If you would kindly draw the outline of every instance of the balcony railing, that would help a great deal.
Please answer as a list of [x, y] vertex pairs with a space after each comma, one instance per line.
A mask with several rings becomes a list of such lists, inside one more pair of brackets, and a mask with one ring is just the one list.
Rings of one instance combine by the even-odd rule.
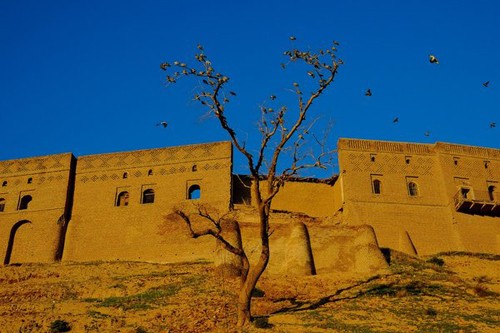
[[460, 212], [472, 214], [488, 215], [493, 216], [500, 216], [500, 200], [499, 198], [500, 194], [497, 192], [493, 192], [468, 189], [460, 189], [454, 196], [455, 209]]

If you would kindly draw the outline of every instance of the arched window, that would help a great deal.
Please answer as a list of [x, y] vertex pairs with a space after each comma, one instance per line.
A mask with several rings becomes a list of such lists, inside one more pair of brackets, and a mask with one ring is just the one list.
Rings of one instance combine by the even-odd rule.
[[7, 181], [3, 181], [2, 183], [2, 187], [3, 187], [7, 186], [8, 182]]
[[497, 192], [496, 191], [496, 187], [493, 185], [492, 185], [488, 187], [488, 192], [490, 200], [490, 201], [494, 201], [496, 200], [496, 196]]
[[32, 183], [33, 179], [31, 176], [29, 179], [28, 177], [27, 183], [30, 184]]
[[190, 186], [188, 192], [188, 198], [189, 200], [196, 199], [200, 199], [201, 195], [201, 191], [200, 186], [195, 184]]
[[408, 186], [408, 194], [411, 196], [418, 196], [418, 185], [414, 182], [409, 182], [407, 186]]
[[30, 195], [26, 195], [21, 198], [18, 210], [24, 210], [28, 209], [28, 206], [29, 204], [32, 200], [32, 196]]
[[5, 206], [6, 200], [2, 198], [0, 198], [0, 212], [3, 212], [5, 208]]
[[129, 200], [129, 193], [126, 191], [122, 191], [124, 192], [120, 192], [118, 196], [117, 195], [116, 206], [128, 206]]
[[372, 192], [375, 194], [381, 194], [381, 181], [377, 179], [374, 179], [372, 183]]
[[154, 203], [154, 195], [155, 197], [154, 190], [152, 189], [147, 189], [143, 192], [142, 199], [142, 203], [145, 204], [150, 203]]
[[148, 176], [152, 176], [153, 174], [153, 170], [151, 169], [149, 170], [148, 171]]
[[124, 172], [122, 177], [123, 179], [127, 179], [128, 177], [128, 173], [126, 172]]
[[197, 170], [197, 165], [196, 164], [192, 166], [192, 172], [196, 172]]

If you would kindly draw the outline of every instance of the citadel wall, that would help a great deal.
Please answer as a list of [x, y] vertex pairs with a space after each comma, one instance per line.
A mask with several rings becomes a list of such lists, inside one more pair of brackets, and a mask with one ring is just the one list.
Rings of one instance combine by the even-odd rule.
[[198, 259], [212, 255], [214, 247], [213, 240], [192, 241], [183, 223], [172, 225], [173, 221], [166, 221], [165, 217], [176, 206], [200, 204], [208, 205], [212, 208], [224, 212], [230, 210], [231, 200], [232, 151], [231, 142], [219, 142], [178, 147], [79, 157], [76, 173], [74, 207], [67, 234], [64, 260], [86, 261], [91, 260], [137, 260], [163, 262], [182, 261]]
[[48, 156], [4, 161], [0, 161], [0, 254], [4, 265], [13, 262], [51, 262], [59, 259], [63, 248], [63, 236], [67, 218], [70, 214], [72, 190], [71, 186], [75, 162], [73, 155], [68, 153]]
[[[455, 201], [465, 183], [470, 191], [469, 200], [477, 193], [477, 197], [491, 202], [496, 200], [498, 207], [498, 198], [491, 200], [485, 197], [489, 184], [497, 184], [500, 179], [500, 159], [498, 150], [440, 143], [434, 145], [347, 139], [341, 139], [338, 143], [340, 174], [338, 185], [342, 187], [343, 199], [343, 220], [349, 224], [368, 224], [373, 226], [381, 246], [419, 254], [430, 254], [444, 251], [457, 250], [492, 252], [498, 252], [498, 243], [497, 239], [500, 229], [496, 210], [487, 214], [457, 211]], [[488, 168], [483, 167], [488, 160]], [[457, 158], [462, 162], [456, 164]]]
[[[205, 144], [86, 156], [75, 159], [71, 153], [0, 162], [0, 254], [4, 263], [19, 262], [48, 262], [61, 259], [70, 261], [111, 260], [135, 260], [161, 262], [174, 262], [214, 258], [215, 244], [211, 237], [192, 240], [185, 224], [165, 217], [176, 207], [191, 210], [203, 204], [216, 214], [226, 214], [236, 203], [242, 208], [252, 203], [249, 177], [232, 175], [232, 147], [230, 141]], [[337, 142], [340, 174], [327, 181], [301, 179], [286, 182], [273, 201], [272, 210], [301, 219], [302, 214], [322, 218], [320, 225], [311, 219], [307, 224], [312, 250], [319, 271], [331, 269], [330, 260], [358, 244], [350, 232], [337, 230], [340, 222], [352, 226], [370, 225], [374, 231], [372, 243], [410, 253], [424, 255], [453, 250], [500, 253], [500, 150], [443, 143], [421, 144], [349, 139], [342, 139]], [[277, 244], [273, 251], [275, 271], [279, 271], [289, 246], [287, 238], [290, 233], [286, 219], [277, 221], [273, 242]], [[259, 241], [250, 232], [256, 227], [255, 218], [248, 214], [241, 222], [243, 233], [250, 243]], [[330, 242], [341, 242], [332, 248]]]
[[[276, 211], [281, 211], [299, 213], [314, 217], [323, 217], [333, 215], [339, 208], [333, 203], [338, 202], [339, 193], [335, 191], [333, 186], [337, 178], [333, 177], [327, 180], [307, 179], [287, 180], [273, 200], [271, 208]], [[249, 176], [239, 175], [233, 176], [233, 202], [236, 204], [250, 205], [254, 203], [251, 192], [252, 181]]]

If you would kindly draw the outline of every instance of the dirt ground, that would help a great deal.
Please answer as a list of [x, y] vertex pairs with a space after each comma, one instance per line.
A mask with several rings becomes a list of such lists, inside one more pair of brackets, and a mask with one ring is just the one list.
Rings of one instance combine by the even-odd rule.
[[[498, 332], [500, 325], [500, 256], [457, 253], [440, 255], [432, 258], [411, 258], [398, 253], [385, 253], [390, 262], [390, 271], [376, 276], [356, 276], [346, 277], [341, 274], [321, 275], [301, 278], [264, 276], [260, 281], [253, 302], [254, 323], [243, 332], [477, 332]], [[219, 275], [215, 272], [211, 263], [203, 262], [176, 264], [119, 262], [106, 262], [37, 264], [12, 265], [0, 267], [0, 332], [63, 332], [70, 328], [72, 332], [234, 332], [237, 280]]]

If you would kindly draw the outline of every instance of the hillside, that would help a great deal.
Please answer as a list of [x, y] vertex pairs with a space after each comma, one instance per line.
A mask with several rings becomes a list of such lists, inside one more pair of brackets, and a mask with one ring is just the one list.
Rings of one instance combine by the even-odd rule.
[[[390, 272], [370, 277], [349, 277], [320, 275], [303, 278], [281, 278], [266, 276], [261, 279], [253, 304], [257, 327], [248, 328], [249, 332], [496, 332], [500, 324], [500, 303], [498, 299], [500, 276], [499, 256], [457, 253], [443, 254], [438, 257], [418, 259], [392, 252], [390, 256], [391, 265]], [[69, 324], [72, 332], [234, 332], [235, 308], [234, 303], [237, 280], [217, 275], [211, 263], [203, 262], [175, 264], [158, 264], [138, 262], [91, 262], [86, 263], [26, 264], [0, 267], [0, 332], [50, 332], [51, 325], [58, 331], [64, 331], [65, 322]]]

